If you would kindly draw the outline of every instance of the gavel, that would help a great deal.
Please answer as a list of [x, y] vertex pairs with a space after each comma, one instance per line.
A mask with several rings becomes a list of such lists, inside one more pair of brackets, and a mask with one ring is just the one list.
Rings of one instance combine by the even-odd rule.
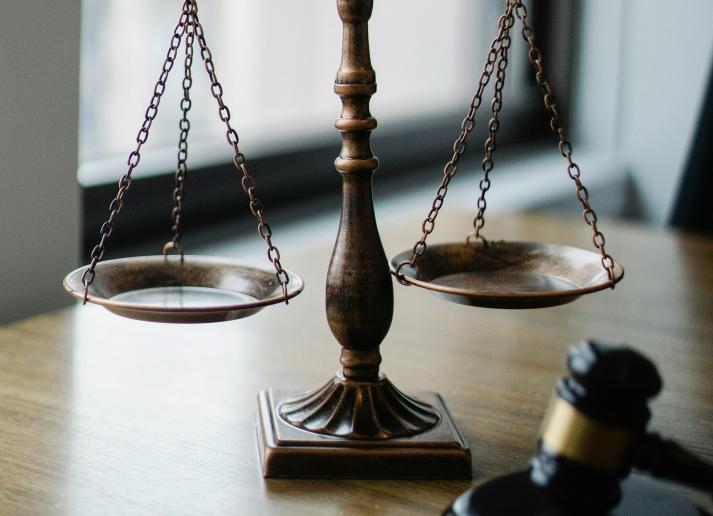
[[623, 514], [706, 514], [681, 496], [657, 486], [654, 482], [630, 479], [622, 484], [634, 468], [655, 476], [701, 489], [713, 495], [713, 466], [701, 460], [674, 442], [646, 430], [651, 414], [647, 401], [658, 394], [662, 387], [662, 380], [654, 364], [632, 348], [591, 341], [586, 341], [570, 348], [567, 359], [569, 376], [558, 381], [555, 394], [544, 419], [537, 455], [531, 460], [531, 470], [501, 477], [464, 493], [444, 512], [453, 516], [557, 514], [598, 515], [614, 510]]

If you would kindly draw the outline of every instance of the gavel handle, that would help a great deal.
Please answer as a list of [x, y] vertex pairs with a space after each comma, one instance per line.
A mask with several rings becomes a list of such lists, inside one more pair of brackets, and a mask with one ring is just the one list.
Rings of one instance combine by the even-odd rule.
[[654, 433], [644, 435], [639, 445], [634, 461], [634, 467], [648, 472], [657, 477], [680, 483], [706, 491], [709, 495], [713, 496], [713, 466], [697, 457], [673, 441], [665, 439]]

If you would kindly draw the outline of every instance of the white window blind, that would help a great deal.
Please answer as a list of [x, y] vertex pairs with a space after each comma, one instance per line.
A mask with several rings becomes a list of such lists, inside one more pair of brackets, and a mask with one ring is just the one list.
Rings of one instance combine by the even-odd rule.
[[[241, 139], [241, 149], [248, 158], [338, 139], [332, 125], [340, 111], [340, 101], [331, 89], [340, 58], [341, 24], [333, 1], [247, 0], [199, 0], [199, 14], [233, 120]], [[372, 62], [377, 74], [378, 91], [372, 100], [372, 111], [381, 126], [396, 130], [404, 124], [425, 124], [433, 115], [466, 111], [502, 4], [488, 0], [452, 0], [436, 3], [425, 0], [376, 0], [370, 26]], [[125, 172], [126, 162], [158, 75], [181, 8], [181, 0], [84, 0], [82, 24], [79, 181], [84, 187], [115, 181]], [[196, 44], [193, 74], [189, 167], [203, 166], [228, 161], [231, 156]], [[175, 167], [183, 54], [180, 50], [136, 175], [143, 176], [169, 172]], [[510, 63], [508, 82], [517, 82], [518, 64]], [[513, 40], [521, 39], [515, 30]]]

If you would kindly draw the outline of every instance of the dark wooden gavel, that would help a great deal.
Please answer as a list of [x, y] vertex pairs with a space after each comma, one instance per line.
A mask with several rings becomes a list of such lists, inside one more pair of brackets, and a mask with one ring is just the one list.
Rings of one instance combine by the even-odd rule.
[[624, 497], [622, 501], [622, 482], [633, 469], [704, 490], [713, 495], [713, 467], [671, 441], [645, 430], [651, 416], [647, 401], [661, 391], [662, 381], [654, 364], [649, 359], [630, 348], [588, 341], [571, 348], [566, 361], [570, 375], [557, 383], [555, 396], [545, 417], [537, 454], [531, 462], [531, 469], [494, 480], [461, 495], [445, 513], [451, 515], [597, 514], [605, 514], [622, 502], [628, 506], [625, 514], [653, 514], [652, 510], [679, 511], [660, 514], [681, 514], [690, 509], [692, 514], [700, 514], [699, 510], [682, 498], [659, 490], [653, 482], [646, 482], [627, 492], [625, 482]]

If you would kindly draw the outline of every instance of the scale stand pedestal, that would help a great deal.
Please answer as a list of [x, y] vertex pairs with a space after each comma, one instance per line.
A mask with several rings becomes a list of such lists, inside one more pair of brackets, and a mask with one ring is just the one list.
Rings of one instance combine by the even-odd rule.
[[[433, 428], [417, 435], [376, 439], [342, 438], [302, 430], [284, 421], [278, 414], [280, 404], [294, 398], [296, 394], [269, 390], [262, 390], [259, 396], [258, 439], [263, 476], [277, 478], [426, 478], [431, 479], [472, 478], [470, 453], [466, 443], [455, 426], [440, 396], [434, 393], [417, 393], [418, 399], [429, 403], [441, 419]], [[374, 411], [384, 407], [375, 406]]]
[[380, 356], [379, 345], [389, 331], [393, 313], [393, 286], [388, 264], [377, 229], [372, 200], [372, 176], [379, 162], [370, 149], [370, 134], [377, 124], [369, 111], [369, 100], [376, 90], [375, 74], [370, 61], [368, 37], [368, 23], [374, 0], [338, 0], [338, 11], [343, 24], [342, 61], [335, 82], [335, 93], [342, 99], [343, 111], [335, 126], [342, 133], [343, 145], [335, 164], [343, 179], [343, 202], [340, 226], [327, 277], [326, 306], [329, 326], [342, 347], [341, 361], [342, 371], [325, 385], [307, 393], [287, 393], [269, 389], [260, 393], [257, 432], [263, 476], [267, 477], [392, 478], [471, 478], [471, 453], [438, 394], [423, 393], [413, 397], [403, 394], [379, 372]]

